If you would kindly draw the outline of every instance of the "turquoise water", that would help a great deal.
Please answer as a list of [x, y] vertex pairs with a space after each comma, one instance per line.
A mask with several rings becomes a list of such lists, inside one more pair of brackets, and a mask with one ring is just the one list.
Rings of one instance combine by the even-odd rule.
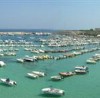
[[[79, 65], [86, 65], [85, 62], [87, 58], [91, 57], [94, 53], [88, 53], [74, 58], [70, 58], [62, 60], [54, 61], [56, 60], [50, 60], [34, 62], [30, 63], [20, 64], [14, 61], [10, 62], [8, 62], [6, 67], [0, 68], [0, 77], [9, 77], [12, 79], [17, 81], [17, 86], [13, 87], [8, 87], [1, 84], [0, 85], [0, 98], [43, 98], [48, 96], [42, 96], [41, 93], [41, 89], [45, 87], [54, 86], [52, 87], [60, 88], [65, 90], [65, 95], [61, 97], [64, 98], [96, 98], [100, 95], [99, 90], [100, 92], [100, 63], [98, 62], [94, 65], [88, 65], [89, 67], [89, 73], [85, 75], [77, 75], [70, 77], [64, 79], [64, 80], [57, 82], [50, 81], [50, 76], [55, 75], [56, 75], [60, 72], [66, 71], [70, 71], [74, 69], [74, 66]], [[41, 78], [35, 79], [30, 79], [26, 77], [26, 73], [29, 72], [33, 71], [31, 70], [39, 70], [43, 71], [47, 73], [47, 76]], [[13, 57], [14, 60], [17, 57]], [[53, 98], [52, 96], [51, 98]]]
[[[17, 86], [11, 87], [6, 86], [2, 84], [0, 84], [0, 98], [55, 98], [52, 96], [44, 96], [41, 94], [41, 90], [42, 88], [51, 86], [57, 88], [59, 88], [65, 90], [65, 95], [60, 97], [65, 98], [99, 98], [100, 94], [100, 62], [98, 62], [95, 64], [86, 64], [86, 60], [95, 54], [97, 51], [77, 56], [73, 58], [69, 58], [60, 60], [47, 60], [35, 62], [26, 62], [22, 64], [21, 63], [17, 63], [16, 60], [18, 58], [23, 57], [26, 55], [34, 55], [27, 51], [23, 51], [23, 49], [21, 49], [17, 54], [17, 56], [11, 56], [5, 57], [7, 56], [1, 57], [0, 58], [0, 59], [4, 60], [4, 61], [7, 65], [4, 67], [0, 68], [0, 76], [1, 78], [5, 78], [8, 77], [17, 82]], [[54, 75], [58, 75], [59, 72], [68, 71], [73, 71], [75, 66], [77, 66], [78, 65], [87, 65], [89, 68], [89, 73], [88, 73], [84, 75], [76, 75], [66, 78], [63, 80], [57, 82], [51, 81], [50, 80], [50, 76]], [[27, 73], [33, 71], [33, 70], [37, 70], [46, 72], [47, 74], [47, 76], [36, 79], [31, 79], [26, 77]], [[58, 98], [57, 96], [56, 98]]]

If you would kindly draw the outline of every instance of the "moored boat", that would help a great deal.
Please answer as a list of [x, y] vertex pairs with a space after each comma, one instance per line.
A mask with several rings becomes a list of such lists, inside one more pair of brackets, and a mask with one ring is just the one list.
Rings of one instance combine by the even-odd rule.
[[75, 74], [74, 72], [61, 72], [58, 74], [64, 77], [68, 77], [71, 76]]
[[7, 65], [2, 61], [0, 61], [0, 67]]
[[85, 70], [75, 70], [76, 74], [84, 74], [88, 72]]
[[65, 91], [64, 93], [64, 90], [59, 89], [55, 88], [50, 88], [52, 87], [48, 88], [44, 88], [42, 89], [42, 93], [45, 94], [53, 95], [60, 96], [64, 95]]
[[96, 64], [96, 61], [91, 59], [89, 59], [85, 62], [88, 64]]
[[78, 74], [86, 74], [88, 71], [88, 67], [86, 66], [76, 66], [75, 69], [75, 73]]
[[88, 70], [88, 67], [86, 66], [76, 66], [75, 69], [86, 70]]
[[23, 63], [24, 61], [24, 60], [20, 58], [16, 60], [18, 61], [16, 62]]
[[2, 78], [1, 77], [0, 82], [5, 84], [11, 86], [17, 85], [16, 81], [11, 80], [8, 78]]
[[25, 60], [23, 61], [32, 62], [34, 61], [33, 58], [28, 57], [23, 59]]
[[51, 76], [51, 80], [56, 81], [62, 80], [64, 78], [61, 76]]
[[39, 76], [35, 74], [31, 73], [27, 73], [27, 76], [31, 78], [38, 78]]
[[44, 72], [36, 71], [32, 71], [32, 73], [39, 76], [40, 77], [42, 77], [46, 75]]

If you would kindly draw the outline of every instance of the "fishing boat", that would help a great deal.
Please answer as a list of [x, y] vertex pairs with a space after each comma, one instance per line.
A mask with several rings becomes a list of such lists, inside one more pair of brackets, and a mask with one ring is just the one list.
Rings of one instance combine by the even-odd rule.
[[4, 79], [6, 78], [1, 78], [0, 81], [1, 83], [11, 86], [17, 85], [16, 81], [11, 80], [8, 78]]
[[42, 91], [43, 94], [52, 95], [60, 96], [64, 95], [65, 92], [63, 92], [65, 91], [60, 89], [54, 88], [49, 87], [51, 88], [43, 88]]

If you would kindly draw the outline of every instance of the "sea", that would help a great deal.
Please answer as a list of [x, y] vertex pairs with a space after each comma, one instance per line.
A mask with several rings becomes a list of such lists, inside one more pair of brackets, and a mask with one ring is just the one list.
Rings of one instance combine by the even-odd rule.
[[[33, 56], [38, 55], [34, 53], [29, 52], [31, 51], [26, 51], [22, 48], [24, 47], [19, 47], [19, 51], [17, 51], [17, 55], [15, 56], [0, 56], [0, 61], [4, 61], [6, 64], [6, 66], [2, 67], [0, 67], [0, 78], [11, 78], [9, 79], [14, 80], [18, 83], [17, 84], [16, 86], [8, 86], [1, 83], [0, 84], [0, 98], [60, 98], [99, 98], [100, 94], [100, 61], [95, 64], [88, 64], [87, 65], [86, 60], [91, 57], [96, 53], [100, 52], [99, 50], [93, 52], [85, 53], [86, 54], [76, 56], [72, 58], [69, 58], [57, 60], [51, 59], [43, 60], [32, 62], [19, 63], [16, 61], [18, 58], [22, 58], [26, 55]], [[84, 65], [89, 67], [89, 71], [87, 74], [81, 75], [74, 75], [70, 77], [67, 77], [63, 79], [60, 81], [51, 81], [50, 77], [59, 74], [59, 72], [65, 72], [74, 71], [75, 66], [82, 66]], [[47, 88], [45, 87], [50, 87], [62, 89], [65, 91], [65, 95], [61, 96], [57, 96], [43, 95], [41, 91], [42, 88]], [[2, 35], [1, 37], [0, 35], [0, 40], [9, 40], [9, 39], [18, 41], [19, 40], [34, 41], [34, 39], [39, 38], [38, 36], [27, 35], [23, 36], [12, 36]], [[46, 76], [44, 77], [40, 77], [36, 79], [32, 79], [27, 77], [27, 73], [31, 72], [32, 71], [42, 71], [46, 73]], [[48, 53], [49, 56], [50, 55], [61, 55], [65, 53]], [[40, 44], [37, 40], [34, 44]], [[41, 36], [42, 39], [45, 36]], [[39, 55], [43, 55], [41, 54], [37, 54]], [[47, 55], [48, 54], [42, 54], [45, 55]], [[44, 48], [46, 47], [41, 47]], [[2, 48], [1, 46], [0, 48]], [[33, 36], [33, 39], [32, 38]]]

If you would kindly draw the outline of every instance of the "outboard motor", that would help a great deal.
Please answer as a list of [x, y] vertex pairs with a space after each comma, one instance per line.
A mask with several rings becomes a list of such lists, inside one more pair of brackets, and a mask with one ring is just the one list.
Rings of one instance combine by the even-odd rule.
[[8, 78], [7, 77], [6, 82], [9, 82], [11, 80]]

